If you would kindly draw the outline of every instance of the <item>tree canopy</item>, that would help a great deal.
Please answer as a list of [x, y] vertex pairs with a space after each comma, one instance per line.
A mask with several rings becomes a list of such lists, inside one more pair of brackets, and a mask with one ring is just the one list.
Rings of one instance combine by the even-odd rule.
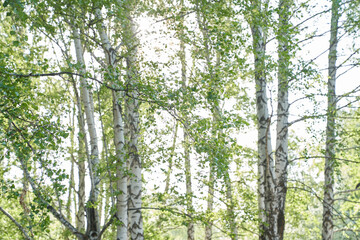
[[119, 239], [206, 239], [256, 239], [267, 240], [298, 239], [358, 239], [359, 235], [359, 133], [360, 48], [359, 41], [360, 2], [355, 0], [310, 1], [306, 0], [248, 1], [180, 0], [175, 1], [95, 0], [5, 0], [0, 7], [0, 227], [2, 239], [77, 239], [82, 240]]

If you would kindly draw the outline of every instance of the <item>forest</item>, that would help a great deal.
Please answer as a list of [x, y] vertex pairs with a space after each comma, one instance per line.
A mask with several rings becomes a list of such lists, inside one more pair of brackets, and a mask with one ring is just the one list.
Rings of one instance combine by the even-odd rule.
[[321, 239], [325, 240], [360, 239], [360, 0], [90, 0], [2, 0], [0, 11], [0, 240], [107, 240], [143, 240], [280, 240]]

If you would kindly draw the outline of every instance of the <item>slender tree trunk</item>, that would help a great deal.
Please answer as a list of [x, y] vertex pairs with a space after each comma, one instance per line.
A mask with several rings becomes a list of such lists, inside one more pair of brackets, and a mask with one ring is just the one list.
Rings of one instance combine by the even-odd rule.
[[[210, 169], [209, 172], [208, 193], [207, 202], [207, 210], [206, 210], [208, 217], [208, 222], [206, 223], [205, 230], [205, 240], [211, 240], [212, 238], [213, 217], [212, 216], [214, 200], [215, 176], [216, 167], [212, 156], [209, 160]], [[197, 18], [198, 24], [203, 36], [206, 53], [205, 52], [205, 57], [207, 65], [207, 70], [211, 76], [211, 80], [214, 80], [212, 74], [212, 68], [210, 58], [210, 52], [208, 44], [208, 36], [207, 27], [204, 22], [205, 20], [201, 18], [201, 16], [200, 9], [198, 9], [197, 14]], [[217, 121], [217, 117], [215, 114], [214, 109], [212, 109], [214, 123], [215, 122]], [[197, 4], [197, 8], [201, 7]], [[211, 107], [214, 108], [214, 106]]]
[[[186, 195], [187, 209], [188, 215], [192, 216], [194, 209], [193, 210], [192, 196], [193, 195], [192, 188], [192, 179], [191, 168], [189, 138], [188, 134], [188, 130], [184, 129], [184, 139], [183, 143], [184, 147], [184, 160], [185, 168], [186, 190]], [[187, 227], [188, 240], [194, 240], [194, 223], [192, 219], [189, 219]], [[186, 84], [185, 82], [187, 78], [183, 79], [183, 88], [186, 88]], [[182, 61], [183, 69], [182, 71], [185, 71], [185, 62]], [[183, 76], [185, 76], [186, 72], [183, 72]]]
[[276, 158], [276, 194], [276, 202], [275, 215], [278, 238], [282, 240], [284, 235], [285, 223], [285, 204], [287, 189], [287, 177], [288, 155], [288, 124], [289, 106], [288, 99], [289, 67], [290, 57], [289, 50], [290, 32], [289, 34], [290, 27], [289, 20], [290, 4], [290, 0], [280, 0], [279, 5], [279, 16], [278, 45], [278, 95], [277, 118], [277, 126], [276, 131], [277, 133], [275, 154]]
[[32, 221], [30, 215], [30, 210], [28, 206], [28, 198], [27, 200], [29, 188], [29, 183], [26, 177], [26, 175], [25, 171], [23, 171], [22, 188], [23, 186], [22, 191], [19, 197], [19, 202], [23, 210], [23, 213], [26, 220], [29, 224], [28, 230], [29, 228], [29, 233], [31, 236], [32, 237], [34, 236], [33, 229], [32, 231], [33, 227]]
[[233, 198], [231, 180], [229, 175], [229, 171], [226, 171], [224, 175], [224, 180], [226, 189], [227, 209], [227, 213], [230, 230], [230, 236], [231, 240], [237, 240], [238, 238], [237, 226], [236, 221], [235, 209], [235, 204]]
[[251, 7], [253, 12], [251, 17], [250, 24], [253, 41], [254, 67], [254, 73], [256, 92], [256, 99], [258, 138], [258, 191], [259, 225], [259, 240], [274, 239], [275, 235], [274, 230], [276, 230], [275, 221], [272, 217], [272, 204], [274, 201], [275, 196], [274, 177], [274, 164], [271, 152], [272, 152], [270, 130], [271, 118], [268, 112], [268, 103], [266, 81], [265, 57], [266, 51], [266, 37], [265, 30], [266, 28], [263, 22], [261, 3], [253, 1]]
[[213, 218], [212, 214], [213, 214], [214, 193], [215, 181], [215, 167], [213, 163], [211, 161], [210, 163], [209, 180], [207, 186], [208, 184], [208, 188], [207, 207], [207, 211], [206, 209], [207, 215], [207, 222], [205, 228], [205, 240], [211, 240], [212, 238], [212, 234]]
[[169, 193], [170, 183], [170, 179], [172, 171], [173, 162], [175, 153], [176, 144], [177, 134], [178, 127], [177, 120], [174, 125], [174, 131], [173, 142], [170, 155], [169, 161], [168, 170], [166, 174], [165, 184], [165, 188], [164, 192], [167, 193]]
[[127, 239], [128, 214], [127, 207], [128, 196], [127, 191], [127, 178], [126, 171], [127, 165], [126, 165], [124, 145], [125, 144], [124, 133], [124, 128], [121, 105], [118, 101], [119, 98], [114, 90], [113, 93], [113, 108], [114, 130], [114, 140], [116, 151], [116, 155], [117, 159], [116, 168], [117, 190], [118, 192], [116, 200], [116, 205], [117, 211], [116, 213], [118, 221], [120, 222], [117, 226], [117, 231], [116, 240], [120, 240]]
[[[229, 171], [228, 167], [228, 165], [224, 171], [223, 176], [225, 185], [226, 193], [225, 192], [226, 197], [227, 215], [227, 219], [230, 229], [230, 238], [233, 240], [237, 240], [238, 238], [236, 219], [235, 210], [235, 204], [233, 199], [232, 188], [231, 180]], [[213, 117], [216, 124], [217, 125], [221, 124], [222, 114], [222, 112], [219, 107], [217, 102], [213, 109]], [[224, 134], [222, 129], [218, 130], [218, 138], [224, 138]], [[224, 148], [224, 149], [218, 151], [221, 152], [226, 151], [225, 146], [222, 145], [221, 148]], [[220, 157], [224, 157], [226, 153], [222, 156], [218, 156]], [[226, 164], [229, 164], [228, 160]], [[212, 194], [213, 192], [215, 190], [212, 190]], [[211, 201], [213, 201], [212, 198]], [[220, 141], [223, 142], [225, 141]]]
[[85, 232], [85, 176], [86, 171], [85, 166], [85, 162], [87, 158], [89, 162], [89, 155], [88, 147], [86, 139], [85, 124], [84, 115], [82, 109], [81, 102], [76, 85], [75, 81], [73, 81], [73, 86], [76, 99], [76, 103], [78, 112], [78, 121], [79, 129], [78, 140], [79, 144], [78, 155], [78, 159], [77, 163], [78, 171], [79, 184], [77, 193], [78, 199], [78, 208], [76, 214], [76, 227], [81, 233]]
[[75, 215], [75, 226], [78, 230], [78, 222], [77, 217], [78, 209], [78, 205], [77, 192], [75, 188], [75, 186], [74, 184], [73, 190], [73, 194], [72, 198], [73, 196], [74, 210], [73, 208]]
[[89, 154], [87, 142], [86, 137], [85, 126], [85, 122], [81, 104], [81, 101], [74, 81], [74, 90], [76, 98], [78, 111], [78, 118], [79, 132], [78, 139], [79, 145], [77, 166], [78, 164], [78, 176], [79, 180], [78, 193], [78, 209], [76, 218], [77, 220], [77, 228], [81, 233], [85, 232], [85, 194], [85, 176], [86, 172], [85, 163], [86, 159], [89, 159]]
[[85, 149], [84, 143], [82, 139], [79, 139], [80, 143], [79, 144], [79, 152], [80, 154], [78, 164], [79, 187], [78, 190], [78, 199], [79, 205], [77, 215], [77, 222], [78, 220], [77, 228], [78, 228], [80, 232], [84, 233], [85, 231], [85, 180], [85, 175], [86, 171], [85, 168], [85, 164], [84, 147]]
[[[80, 77], [81, 96], [85, 111], [86, 119], [88, 130], [90, 137], [90, 142], [91, 152], [89, 164], [91, 184], [91, 189], [89, 199], [88, 207], [86, 208], [87, 218], [87, 228], [86, 235], [95, 237], [96, 239], [99, 234], [100, 229], [99, 214], [96, 205], [98, 200], [100, 179], [99, 174], [97, 168], [99, 164], [99, 155], [97, 137], [95, 121], [94, 112], [94, 108], [88, 84], [84, 78]], [[85, 63], [83, 57], [83, 51], [81, 42], [79, 34], [77, 29], [73, 29], [73, 33], [76, 52], [77, 61], [80, 65], [80, 72], [83, 76], [85, 73]]]
[[[82, 233], [86, 232], [85, 231], [85, 181], [85, 175], [86, 171], [85, 166], [85, 158], [86, 160], [85, 153], [85, 149], [84, 138], [83, 140], [81, 136], [79, 136], [79, 145], [78, 172], [79, 183], [78, 190], [78, 202], [77, 223], [77, 229]], [[81, 130], [84, 127], [80, 127], [80, 131], [79, 135], [81, 134]]]
[[70, 176], [68, 188], [68, 196], [66, 206], [66, 216], [69, 221], [70, 221], [71, 217], [71, 210], [70, 212], [71, 207], [72, 191], [74, 187], [74, 167], [75, 163], [74, 150], [74, 140], [75, 122], [74, 115], [75, 117], [75, 113], [73, 110], [72, 114], [73, 113], [72, 115], [69, 113], [70, 124], [72, 129], [70, 133], [70, 138], [71, 146], [69, 151], [71, 164]]
[[[119, 240], [127, 239], [128, 235], [127, 233], [128, 227], [128, 207], [127, 203], [128, 199], [128, 194], [126, 168], [125, 151], [124, 146], [125, 142], [124, 135], [124, 125], [122, 109], [121, 104], [122, 99], [116, 91], [112, 91], [113, 106], [114, 141], [116, 153], [116, 176], [117, 180], [116, 184], [118, 193], [116, 199], [116, 215], [119, 222], [117, 228], [116, 239]], [[110, 70], [110, 74], [115, 74], [116, 54], [114, 49], [111, 45], [110, 41], [106, 33], [106, 28], [103, 22], [98, 24], [98, 29], [105, 53], [106, 57], [106, 62]], [[102, 19], [101, 13], [100, 9], [96, 9], [96, 14], [98, 19]], [[117, 78], [116, 81], [120, 81]]]
[[[193, 195], [192, 190], [191, 170], [190, 153], [188, 134], [185, 129], [184, 134], [184, 153], [185, 169], [186, 189], [186, 198], [187, 210], [187, 214], [191, 216], [192, 215], [194, 210], [193, 208], [192, 195]], [[192, 219], [189, 219], [187, 225], [187, 239], [190, 240], [194, 240], [194, 223]]]
[[322, 240], [329, 240], [333, 239], [333, 226], [334, 228], [333, 219], [334, 189], [334, 175], [335, 153], [335, 128], [336, 106], [336, 94], [335, 90], [336, 80], [336, 75], [337, 45], [338, 39], [337, 39], [339, 15], [339, 4], [340, 0], [332, 0], [331, 23], [331, 29], [330, 44], [328, 60], [328, 102], [327, 115], [326, 138], [325, 163], [325, 179], [324, 183], [325, 187], [324, 192], [323, 209]]
[[123, 27], [124, 32], [123, 33], [124, 44], [127, 50], [126, 57], [125, 55], [127, 70], [126, 81], [129, 89], [125, 98], [126, 118], [126, 125], [129, 136], [127, 144], [127, 153], [131, 176], [129, 182], [128, 190], [129, 196], [128, 202], [129, 212], [129, 228], [128, 228], [131, 239], [140, 240], [144, 238], [143, 227], [143, 222], [141, 209], [142, 205], [142, 184], [141, 159], [139, 155], [138, 146], [139, 132], [140, 128], [139, 123], [139, 94], [138, 85], [140, 81], [140, 76], [137, 65], [137, 56], [139, 41], [136, 35], [137, 33], [136, 24], [131, 14], [133, 9], [133, 1], [126, 1], [123, 5], [124, 12]]
[[70, 177], [68, 189], [68, 197], [66, 205], [66, 216], [69, 221], [70, 221], [71, 217], [71, 215], [72, 191], [74, 187], [74, 158], [71, 158], [71, 166]]
[[[214, 128], [215, 136], [213, 137], [224, 138], [224, 134], [222, 128], [221, 130], [223, 113], [219, 105], [220, 105], [218, 84], [219, 80], [213, 67], [211, 61], [211, 55], [209, 43], [209, 37], [208, 28], [205, 17], [201, 17], [199, 9], [197, 15], [199, 27], [202, 33], [204, 41], [205, 51], [205, 56], [207, 67], [207, 71], [210, 76], [210, 90], [212, 95], [216, 98], [208, 101], [211, 107], [215, 129]], [[237, 240], [238, 238], [234, 205], [230, 175], [228, 168], [226, 168], [223, 174], [226, 189], [227, 209], [228, 214], [227, 218], [230, 228], [230, 236], [232, 240]], [[211, 159], [210, 165], [208, 198], [207, 203], [207, 212], [210, 214], [213, 208], [213, 204], [214, 184], [215, 177], [213, 172], [214, 164]], [[205, 239], [208, 240], [212, 239], [212, 226], [213, 222], [210, 220], [205, 228]], [[220, 55], [217, 51], [216, 56], [216, 69], [220, 68]], [[220, 158], [224, 158], [224, 155], [218, 157]], [[220, 148], [224, 148], [226, 146], [220, 146]], [[226, 159], [227, 163], [229, 164], [228, 159]], [[217, 152], [222, 152], [223, 149]], [[219, 153], [214, 153], [215, 155]]]
[[[214, 199], [215, 177], [215, 172], [216, 172], [214, 160], [214, 156], [211, 156], [210, 161], [210, 167], [208, 188], [207, 209], [208, 216], [212, 215]], [[208, 27], [204, 25], [206, 24], [200, 20], [200, 13], [198, 13], [198, 22], [204, 39], [204, 43], [206, 52], [205, 56], [207, 65], [207, 71], [209, 72], [211, 81], [215, 81], [213, 78], [212, 68], [210, 58], [210, 52], [208, 44], [208, 34], [206, 30], [204, 30]], [[218, 127], [218, 121], [221, 117], [220, 110], [218, 107], [218, 100], [216, 99], [215, 101], [211, 102], [212, 108], [213, 121], [216, 123], [216, 127]], [[212, 231], [213, 221], [212, 217], [210, 217], [208, 222], [205, 228], [205, 240], [212, 240]], [[210, 83], [211, 87], [211, 91], [213, 91], [213, 93], [218, 92], [212, 87], [217, 83]], [[219, 60], [217, 64], [218, 66], [220, 62], [220, 57]], [[217, 131], [215, 128], [215, 135]]]
[[[191, 161], [190, 163], [190, 151], [188, 131], [187, 129], [184, 129], [183, 141], [184, 153], [185, 176], [186, 192], [186, 196], [187, 214], [190, 216], [192, 215], [194, 210], [193, 208], [192, 195], [193, 195], [192, 188]], [[180, 39], [180, 49], [179, 54], [181, 65], [181, 80], [183, 93], [186, 95], [187, 82], [186, 71], [186, 64], [185, 43], [183, 38], [184, 34], [183, 27], [184, 22], [183, 17], [180, 20], [180, 33], [179, 31]], [[187, 240], [194, 240], [194, 222], [190, 217], [187, 224]], [[184, 2], [181, 0], [180, 6], [183, 7]], [[187, 120], [185, 120], [185, 125], [188, 126]], [[186, 119], [186, 116], [183, 117]]]

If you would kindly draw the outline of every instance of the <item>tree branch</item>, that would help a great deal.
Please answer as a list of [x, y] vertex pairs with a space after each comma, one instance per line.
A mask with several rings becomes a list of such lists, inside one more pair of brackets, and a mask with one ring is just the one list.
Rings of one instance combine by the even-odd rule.
[[[32, 188], [34, 193], [39, 199], [53, 215], [56, 218], [68, 229], [76, 236], [84, 238], [85, 236], [74, 227], [71, 223], [67, 221], [61, 213], [60, 213], [52, 206], [45, 200], [41, 192], [31, 176], [26, 165], [23, 158], [19, 158], [20, 163], [27, 179], [29, 182]], [[18, 127], [16, 126], [14, 122], [11, 122], [12, 124], [15, 128], [20, 134], [23, 139], [26, 143], [31, 149], [34, 155], [36, 153], [34, 149], [22, 134]]]
[[129, 89], [125, 89], [112, 87], [104, 83], [104, 82], [93, 77], [87, 76], [85, 76], [81, 74], [71, 72], [63, 71], [62, 72], [46, 73], [41, 73], [43, 74], [37, 73], [21, 74], [2, 72], [0, 72], [0, 74], [7, 74], [11, 76], [23, 78], [30, 77], [39, 77], [54, 76], [67, 75], [71, 75], [78, 76], [83, 78], [92, 80], [99, 83], [112, 90], [117, 91], [125, 91]]
[[0, 211], [10, 219], [18, 228], [23, 234], [27, 240], [32, 240], [34, 239], [30, 237], [27, 233], [24, 227], [21, 226], [12, 216], [1, 207], [0, 206]]

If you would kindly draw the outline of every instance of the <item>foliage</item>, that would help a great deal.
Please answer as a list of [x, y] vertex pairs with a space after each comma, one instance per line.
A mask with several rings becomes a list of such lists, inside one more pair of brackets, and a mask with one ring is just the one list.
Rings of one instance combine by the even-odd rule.
[[[104, 232], [103, 239], [115, 238], [118, 221], [113, 217], [116, 210], [116, 196], [123, 193], [116, 190], [118, 161], [116, 149], [112, 94], [116, 92], [118, 106], [124, 117], [125, 145], [126, 159], [132, 154], [127, 145], [132, 139], [127, 104], [132, 97], [139, 101], [140, 136], [137, 142], [142, 169], [142, 209], [145, 239], [185, 239], [190, 218], [195, 224], [195, 239], [203, 239], [206, 226], [213, 222], [213, 237], [228, 239], [231, 235], [231, 219], [236, 224], [239, 239], [257, 239], [259, 234], [258, 183], [258, 156], [255, 130], [259, 127], [256, 116], [253, 48], [249, 23], [261, 26], [266, 37], [265, 69], [270, 119], [268, 129], [273, 135], [276, 126], [277, 78], [279, 66], [277, 53], [278, 41], [284, 40], [279, 32], [286, 31], [290, 38], [286, 58], [289, 67], [290, 117], [289, 164], [286, 209], [285, 239], [320, 239], [321, 226], [324, 160], [326, 83], [322, 57], [326, 51], [318, 52], [318, 48], [328, 42], [327, 22], [329, 9], [326, 4], [300, 0], [292, 1], [289, 14], [290, 25], [279, 29], [278, 13], [282, 11], [273, 0], [258, 9], [249, 1], [221, 1], [199, 0], [177, 1], [161, 0], [155, 1], [55, 0], [5, 0], [0, 8], [0, 207], [8, 211], [33, 239], [75, 239], [74, 232], [53, 213], [52, 208], [76, 228], [79, 223], [80, 175], [85, 173], [85, 199], [90, 195], [92, 168], [92, 143], [89, 134], [88, 118], [84, 113], [87, 107], [82, 97], [84, 89], [80, 79], [85, 79], [93, 109], [100, 163], [96, 166], [101, 188], [99, 201], [86, 204], [89, 209], [98, 209], [102, 226], [109, 221], [110, 225]], [[357, 171], [359, 162], [359, 85], [349, 91], [338, 93], [339, 109], [337, 129], [335, 216], [335, 239], [359, 239], [358, 228], [359, 210], [357, 206], [359, 194], [354, 188], [360, 181], [360, 177]], [[350, 70], [358, 71], [359, 55], [358, 35], [359, 17], [359, 1], [341, 2], [342, 19], [339, 60], [339, 80]], [[0, 212], [1, 239], [20, 239], [24, 236], [14, 222]], [[190, 153], [192, 192], [186, 194], [185, 147]], [[79, 32], [85, 63], [81, 65], [74, 54], [74, 30]], [[127, 36], [130, 16], [139, 24], [135, 36]], [[213, 186], [213, 211], [207, 211], [208, 193]], [[99, 29], [103, 29], [109, 37], [110, 49], [105, 47]], [[129, 179], [134, 175], [128, 165], [121, 173]], [[128, 57], [136, 47], [137, 60], [132, 64]], [[134, 69], [139, 72], [139, 79], [131, 82]], [[109, 56], [115, 56], [113, 65], [109, 65]], [[194, 203], [192, 209], [187, 204], [190, 197]], [[253, 16], [261, 16], [262, 21], [256, 22]], [[230, 185], [233, 203], [227, 193]], [[130, 39], [139, 38], [134, 47]], [[85, 160], [85, 171], [80, 166]], [[209, 182], [210, 172], [215, 177]], [[234, 214], [228, 214], [232, 207]]]

